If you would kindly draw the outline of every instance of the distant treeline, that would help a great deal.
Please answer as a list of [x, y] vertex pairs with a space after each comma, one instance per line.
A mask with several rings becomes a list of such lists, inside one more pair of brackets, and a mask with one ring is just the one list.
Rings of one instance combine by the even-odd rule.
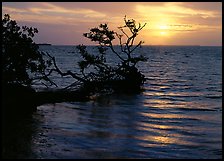
[[38, 44], [36, 45], [51, 45], [53, 44], [45, 43], [40, 43]]

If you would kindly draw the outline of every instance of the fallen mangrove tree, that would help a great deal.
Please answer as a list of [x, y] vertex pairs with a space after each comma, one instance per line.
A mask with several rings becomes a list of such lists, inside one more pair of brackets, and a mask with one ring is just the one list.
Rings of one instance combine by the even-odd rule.
[[[1, 62], [2, 68], [3, 101], [3, 105], [6, 106], [15, 102], [32, 102], [33, 105], [38, 105], [46, 103], [69, 101], [76, 101], [87, 100], [92, 95], [98, 93], [129, 92], [140, 92], [145, 81], [145, 77], [136, 66], [138, 62], [147, 61], [147, 58], [139, 53], [135, 52], [137, 48], [141, 47], [144, 41], [139, 41], [136, 45], [135, 43], [136, 37], [146, 24], [142, 25], [141, 22], [137, 24], [135, 20], [124, 17], [124, 25], [119, 27], [118, 26], [119, 33], [109, 29], [108, 24], [101, 24], [97, 27], [91, 28], [89, 32], [83, 34], [83, 36], [97, 43], [98, 53], [90, 53], [85, 45], [78, 45], [77, 48], [82, 59], [82, 60], [77, 63], [80, 69], [78, 73], [71, 70], [63, 71], [57, 66], [56, 58], [46, 52], [38, 51], [39, 47], [33, 40], [34, 35], [39, 31], [35, 28], [24, 26], [20, 27], [15, 21], [10, 19], [10, 17], [7, 13], [2, 20], [2, 41], [2, 57]], [[75, 79], [68, 87], [56, 90], [35, 91], [31, 86], [36, 82], [41, 83], [47, 87], [46, 90], [50, 86], [57, 86], [57, 84], [49, 78], [53, 72], [56, 73], [62, 77], [69, 76]], [[111, 65], [106, 58], [106, 55], [108, 50], [118, 58], [119, 62], [115, 65]], [[118, 43], [119, 51], [115, 49], [114, 44], [115, 38]]]

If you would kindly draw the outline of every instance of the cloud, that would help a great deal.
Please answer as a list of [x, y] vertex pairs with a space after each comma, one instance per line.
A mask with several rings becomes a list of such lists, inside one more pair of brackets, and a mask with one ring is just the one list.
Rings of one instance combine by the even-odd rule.
[[42, 3], [42, 7], [34, 7], [29, 9], [32, 13], [43, 14], [52, 14], [52, 13], [57, 15], [58, 14], [68, 14], [68, 16], [72, 16], [70, 15], [76, 16], [91, 17], [97, 18], [97, 17], [101, 18], [106, 16], [105, 14], [89, 9], [77, 8], [69, 9], [62, 7], [49, 3]]
[[11, 7], [5, 6], [2, 7], [3, 13], [11, 13], [13, 16], [13, 18], [18, 20], [19, 21], [24, 21], [44, 23], [54, 24], [61, 23], [71, 25], [75, 23], [76, 22], [80, 23], [89, 21], [89, 22], [106, 17], [106, 15], [102, 13], [90, 9], [76, 8], [72, 9], [68, 9], [48, 3], [35, 3], [38, 4], [34, 7], [33, 5], [29, 7], [29, 6], [23, 9], [14, 7], [12, 5]]
[[[128, 13], [129, 14], [135, 12], [135, 5], [141, 2], [117, 2], [119, 3], [113, 2], [91, 2], [85, 3], [87, 2], [75, 2], [67, 3], [53, 2], [52, 4], [59, 6], [63, 6], [65, 8], [73, 10], [74, 8], [78, 8], [89, 9], [93, 10], [97, 12], [103, 13], [109, 16], [119, 16], [121, 15], [123, 16]], [[112, 17], [108, 17], [110, 18]]]
[[221, 14], [222, 10], [222, 2], [199, 2], [183, 3], [183, 1], [180, 5], [185, 7], [190, 8], [194, 10], [202, 10], [211, 11]]
[[146, 13], [143, 15], [147, 16], [154, 15], [152, 16], [161, 17], [174, 17], [172, 18], [188, 17], [199, 16], [203, 18], [214, 17], [220, 16], [221, 12], [220, 11], [197, 9], [190, 8], [185, 6], [185, 5], [189, 3], [183, 2], [169, 2], [165, 3], [161, 6], [150, 6], [150, 4], [148, 5], [138, 5], [136, 6], [136, 10], [140, 13]]
[[26, 9], [22, 9], [9, 7], [3, 6], [2, 8], [2, 12], [7, 13], [27, 13], [27, 10]]

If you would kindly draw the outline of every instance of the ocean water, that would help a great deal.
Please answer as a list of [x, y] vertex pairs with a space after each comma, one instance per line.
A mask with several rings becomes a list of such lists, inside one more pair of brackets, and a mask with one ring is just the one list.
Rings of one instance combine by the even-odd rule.
[[[144, 73], [147, 79], [144, 85], [144, 91], [139, 94], [121, 94], [105, 95], [87, 102], [66, 102], [51, 104], [45, 104], [38, 107], [37, 112], [33, 114], [36, 129], [32, 135], [32, 139], [30, 143], [32, 154], [30, 158], [88, 159], [113, 158], [122, 158], [185, 159], [218, 159], [222, 158], [222, 47], [186, 46], [144, 46], [135, 53], [141, 53], [149, 58], [147, 62], [143, 62], [138, 65], [139, 69]], [[58, 65], [63, 71], [70, 70], [78, 71], [78, 67], [77, 63], [80, 57], [74, 46], [41, 46], [41, 50], [47, 52], [56, 58]], [[58, 77], [56, 74], [51, 77], [61, 87], [65, 87], [73, 81], [71, 77], [64, 78]], [[108, 61], [112, 64], [118, 61], [111, 52], [107, 54]], [[96, 52], [95, 47], [87, 47], [92, 52]]]

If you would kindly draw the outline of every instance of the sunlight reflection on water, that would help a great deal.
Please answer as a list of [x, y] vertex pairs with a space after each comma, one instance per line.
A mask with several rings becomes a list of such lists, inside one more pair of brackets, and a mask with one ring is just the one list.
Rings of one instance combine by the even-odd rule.
[[[93, 158], [97, 159], [102, 158], [164, 158], [197, 159], [222, 158], [222, 112], [221, 67], [221, 53], [219, 48], [199, 47], [145, 47], [143, 52], [147, 53], [150, 58], [148, 62], [141, 64], [140, 68], [145, 74], [148, 79], [144, 85], [145, 91], [138, 95], [112, 95], [95, 98], [88, 102], [67, 102], [43, 105], [38, 107], [37, 113], [40, 124], [39, 131], [33, 138], [34, 142], [32, 146], [34, 152], [37, 158], [53, 158], [84, 159]], [[70, 62], [65, 64], [65, 68], [74, 63]], [[201, 52], [205, 50], [213, 53]], [[55, 54], [58, 55], [57, 51], [55, 48]], [[166, 55], [163, 51], [167, 51]]]

